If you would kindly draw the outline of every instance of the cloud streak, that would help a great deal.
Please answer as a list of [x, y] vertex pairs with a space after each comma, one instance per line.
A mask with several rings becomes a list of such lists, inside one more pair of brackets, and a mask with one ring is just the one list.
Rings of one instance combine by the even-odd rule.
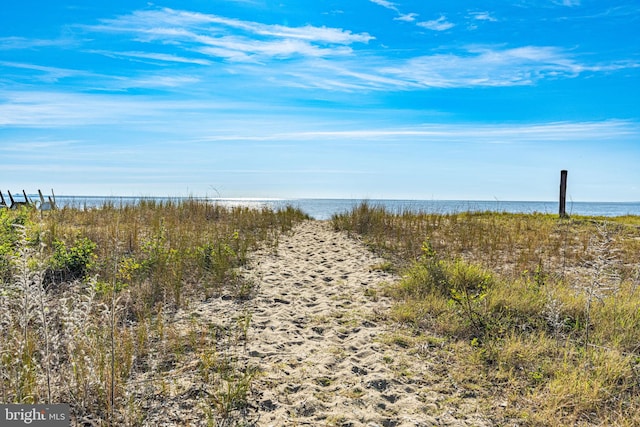
[[564, 79], [575, 78], [586, 73], [598, 73], [637, 68], [640, 64], [632, 61], [615, 62], [606, 64], [584, 64], [562, 49], [550, 46], [526, 46], [508, 49], [488, 46], [470, 46], [465, 49], [445, 54], [426, 55], [392, 60], [383, 57], [362, 55], [357, 61], [350, 60], [336, 61], [318, 61], [291, 66], [287, 71], [291, 78], [290, 85], [340, 91], [368, 90], [373, 91], [398, 91], [421, 90], [432, 88], [460, 88], [526, 86], [534, 85], [545, 79]]
[[[521, 125], [482, 125], [469, 123], [416, 125], [378, 126], [366, 119], [353, 118], [348, 122], [338, 119], [317, 121], [315, 109], [297, 109], [292, 107], [276, 112], [265, 111], [262, 103], [244, 103], [212, 100], [162, 101], [145, 97], [133, 98], [114, 95], [67, 94], [59, 92], [36, 92], [32, 93], [0, 92], [0, 126], [12, 127], [50, 129], [96, 125], [126, 124], [121, 131], [128, 132], [149, 129], [169, 135], [181, 135], [180, 141], [188, 144], [228, 142], [280, 142], [298, 143], [306, 141], [333, 141], [370, 143], [374, 141], [408, 141], [512, 143], [519, 141], [598, 141], [640, 138], [640, 122], [613, 120], [586, 122], [557, 122]], [[52, 143], [40, 140], [4, 145], [0, 151], [34, 148], [46, 149], [56, 144], [77, 147], [81, 138]], [[370, 113], [382, 117], [394, 115], [391, 111], [382, 110]], [[252, 123], [249, 130], [239, 132], [242, 123]], [[171, 117], [181, 117], [180, 124], [171, 122]], [[210, 117], [205, 123], [201, 117]]]
[[85, 76], [89, 75], [89, 73], [80, 70], [68, 69], [56, 67], [44, 66], [36, 64], [23, 63], [6, 61], [0, 61], [0, 67], [4, 67], [10, 69], [21, 69], [36, 72], [35, 77], [43, 81], [50, 82], [55, 82], [61, 79], [72, 77]]
[[556, 4], [562, 5], [567, 7], [571, 7], [580, 6], [581, 4], [581, 0], [554, 0], [553, 2]]
[[374, 140], [405, 140], [410, 142], [423, 141], [432, 141], [445, 143], [453, 141], [475, 143], [508, 143], [576, 140], [593, 141], [598, 141], [622, 138], [633, 138], [640, 135], [640, 124], [629, 121], [612, 120], [597, 122], [568, 122], [546, 123], [526, 125], [495, 125], [461, 124], [451, 125], [441, 124], [425, 125], [397, 128], [360, 129], [337, 131], [320, 131], [281, 133], [271, 136], [275, 140], [337, 140], [360, 141], [368, 142]]
[[369, 0], [373, 3], [388, 9], [398, 12], [398, 9], [395, 3], [385, 0]]
[[485, 11], [483, 12], [471, 12], [470, 15], [474, 20], [481, 21], [495, 22], [499, 21], [490, 13]]
[[417, 25], [424, 28], [435, 31], [445, 31], [454, 27], [455, 24], [448, 22], [445, 16], [441, 16], [437, 19], [423, 22], [418, 22]]
[[[83, 87], [117, 91], [136, 88], [151, 88], [201, 96], [208, 91], [221, 91], [220, 81], [224, 80], [224, 90], [230, 93], [237, 86], [245, 87], [248, 80], [256, 89], [273, 90], [277, 87], [327, 91], [336, 93], [362, 91], [375, 92], [394, 92], [424, 90], [435, 88], [455, 88], [532, 86], [545, 79], [573, 79], [585, 74], [608, 73], [628, 69], [640, 68], [640, 62], [626, 61], [590, 64], [582, 62], [571, 53], [553, 46], [527, 46], [512, 48], [489, 46], [471, 46], [444, 54], [436, 54], [402, 58], [391, 58], [362, 51], [356, 59], [346, 51], [341, 57], [326, 58], [321, 51], [307, 51], [304, 58], [282, 62], [278, 59], [313, 46], [281, 43], [276, 45], [251, 43], [250, 48], [241, 46], [245, 42], [241, 41], [232, 48], [209, 45], [191, 46], [181, 54], [132, 51], [89, 51], [93, 53], [118, 59], [148, 63], [154, 68], [140, 68], [139, 72], [126, 75], [96, 76], [82, 71], [11, 62], [0, 62], [0, 67], [30, 70], [34, 78], [53, 83], [63, 79], [83, 79]], [[195, 52], [227, 59], [231, 62], [222, 67], [215, 67], [212, 59], [192, 58], [186, 55]], [[272, 60], [266, 63], [249, 61], [243, 51], [248, 49], [264, 57], [270, 56]], [[159, 68], [164, 64], [183, 64], [195, 67], [189, 69]], [[7, 112], [9, 117], [15, 116], [23, 107], [19, 105], [17, 110]]]
[[241, 62], [261, 61], [272, 58], [313, 57], [351, 54], [349, 46], [355, 43], [368, 43], [374, 37], [366, 33], [355, 33], [342, 29], [307, 25], [300, 27], [291, 27], [280, 25], [272, 25], [223, 17], [215, 15], [166, 9], [159, 10], [139, 11], [113, 19], [104, 19], [100, 25], [85, 26], [86, 30], [94, 32], [128, 34], [138, 41], [146, 43], [157, 42], [181, 45], [186, 52], [196, 51], [206, 56]]
[[395, 12], [398, 16], [394, 18], [394, 21], [414, 22], [419, 15], [418, 13], [409, 12], [409, 13], [402, 13], [395, 3], [385, 0], [369, 0], [373, 3]]
[[194, 64], [208, 66], [214, 63], [208, 59], [191, 58], [170, 54], [138, 51], [122, 52], [99, 50], [93, 50], [88, 52], [102, 55], [114, 58], [124, 58], [133, 60], [148, 61], [153, 61], [163, 63], [167, 62], [170, 63]]
[[63, 39], [34, 39], [14, 36], [12, 37], [0, 37], [0, 50], [12, 50], [35, 49], [55, 47], [70, 47], [77, 44], [76, 41]]
[[50, 90], [52, 91], [10, 92], [0, 92], [0, 126], [52, 128], [104, 124], [117, 124], [127, 120], [130, 125], [137, 122], [159, 124], [173, 115], [199, 110], [211, 112], [223, 109], [239, 109], [243, 106], [229, 102], [218, 104], [205, 101], [180, 101], [160, 100], [145, 96], [131, 97], [115, 94], [94, 94], [68, 93]]
[[[553, 47], [526, 46], [512, 49], [498, 49], [487, 47], [470, 47], [465, 51], [454, 54], [441, 54], [411, 58], [398, 65], [381, 69], [381, 73], [395, 77], [400, 80], [422, 88], [435, 87], [443, 88], [462, 87], [487, 87], [531, 85], [544, 78], [571, 78], [587, 71], [602, 71], [601, 67], [584, 65], [567, 55], [563, 50]], [[632, 64], [618, 64], [618, 66], [632, 66]]]

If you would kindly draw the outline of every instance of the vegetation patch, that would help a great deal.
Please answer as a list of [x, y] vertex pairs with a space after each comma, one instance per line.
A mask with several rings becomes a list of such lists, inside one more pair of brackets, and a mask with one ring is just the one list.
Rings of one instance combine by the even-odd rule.
[[[16, 210], [0, 209], [0, 397], [4, 403], [46, 403], [69, 402], [74, 422], [107, 425], [142, 425], [148, 413], [141, 409], [150, 396], [201, 402], [194, 410], [194, 419], [209, 420], [210, 425], [233, 425], [247, 410], [253, 379], [260, 373], [235, 356], [246, 343], [251, 314], [244, 312], [220, 325], [207, 326], [197, 313], [179, 328], [175, 326], [177, 315], [192, 304], [214, 296], [241, 301], [252, 296], [253, 283], [241, 280], [237, 270], [246, 264], [249, 252], [261, 245], [276, 246], [278, 235], [308, 216], [293, 208], [255, 210], [241, 207], [229, 208], [194, 200], [159, 202], [145, 200], [136, 205], [119, 207], [109, 203], [99, 208], [87, 210], [71, 208], [40, 212], [26, 208]], [[201, 385], [197, 390], [186, 386], [183, 378], [199, 375]]]
[[[640, 219], [636, 217], [604, 218], [577, 217], [560, 219], [556, 216], [539, 214], [471, 213], [446, 214], [408, 213], [393, 214], [365, 203], [347, 213], [333, 216], [334, 228], [361, 235], [373, 250], [386, 256], [402, 273], [402, 281], [386, 292], [396, 300], [391, 317], [406, 327], [410, 339], [395, 341], [410, 344], [412, 338], [418, 347], [417, 355], [429, 355], [431, 360], [442, 360], [451, 379], [477, 397], [482, 398], [496, 423], [530, 426], [618, 425], [627, 426], [640, 424], [640, 314]], [[438, 336], [437, 345], [429, 345], [429, 337]]]

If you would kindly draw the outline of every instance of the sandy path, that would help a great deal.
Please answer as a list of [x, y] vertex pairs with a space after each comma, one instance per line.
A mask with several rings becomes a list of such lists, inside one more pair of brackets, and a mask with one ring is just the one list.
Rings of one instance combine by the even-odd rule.
[[[194, 328], [233, 331], [250, 316], [246, 339], [232, 346], [233, 359], [242, 366], [257, 367], [260, 373], [252, 382], [249, 408], [238, 425], [266, 427], [297, 426], [391, 427], [426, 426], [487, 426], [491, 425], [478, 411], [478, 405], [472, 394], [458, 387], [447, 372], [446, 362], [430, 353], [430, 349], [408, 339], [387, 319], [391, 303], [381, 290], [385, 283], [392, 283], [400, 278], [371, 267], [385, 261], [376, 257], [360, 242], [332, 229], [329, 222], [305, 221], [280, 238], [277, 250], [269, 248], [256, 252], [242, 274], [258, 285], [256, 295], [244, 302], [223, 296], [198, 303], [176, 314], [170, 322], [175, 334], [188, 334]], [[206, 425], [202, 400], [208, 395], [206, 381], [202, 373], [203, 359], [186, 358], [156, 368], [138, 381], [147, 387], [136, 386], [132, 392], [149, 426]], [[173, 354], [171, 349], [158, 349], [165, 357]], [[219, 343], [227, 339], [219, 336], [213, 341]], [[210, 342], [197, 347], [209, 348]]]
[[259, 283], [259, 294], [251, 301], [252, 319], [247, 348], [250, 362], [259, 366], [263, 373], [256, 382], [255, 407], [259, 414], [259, 426], [312, 425], [363, 426], [429, 426], [433, 425], [472, 426], [488, 425], [475, 411], [474, 399], [456, 399], [456, 390], [443, 378], [434, 378], [427, 362], [414, 351], [393, 341], [393, 332], [386, 318], [391, 302], [380, 293], [380, 287], [399, 278], [370, 267], [384, 261], [376, 257], [362, 244], [343, 233], [333, 231], [329, 222], [308, 221], [299, 225], [289, 234], [281, 238], [276, 254], [265, 252], [256, 254], [248, 274]]

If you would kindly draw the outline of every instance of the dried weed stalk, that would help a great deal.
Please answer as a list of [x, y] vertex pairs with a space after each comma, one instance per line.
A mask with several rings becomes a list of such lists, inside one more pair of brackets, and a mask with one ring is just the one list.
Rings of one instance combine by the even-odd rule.
[[619, 261], [616, 256], [616, 250], [614, 246], [614, 233], [608, 228], [606, 223], [596, 225], [596, 233], [590, 238], [587, 250], [587, 258], [584, 264], [589, 271], [589, 277], [582, 281], [574, 284], [574, 288], [581, 294], [585, 295], [585, 335], [584, 344], [586, 350], [589, 345], [589, 333], [591, 326], [591, 312], [593, 303], [596, 301], [604, 302], [604, 298], [617, 292], [620, 288], [621, 278], [619, 271]]

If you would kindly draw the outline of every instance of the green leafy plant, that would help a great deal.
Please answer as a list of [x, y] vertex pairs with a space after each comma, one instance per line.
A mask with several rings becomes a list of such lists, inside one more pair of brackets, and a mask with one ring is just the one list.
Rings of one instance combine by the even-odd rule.
[[447, 264], [447, 281], [450, 287], [450, 291], [451, 301], [460, 308], [459, 312], [466, 321], [468, 321], [477, 333], [483, 333], [486, 326], [486, 308], [482, 306], [483, 302], [486, 298], [491, 284], [493, 280], [492, 276], [481, 268], [461, 261]]
[[92, 241], [87, 238], [80, 238], [70, 247], [61, 240], [55, 240], [53, 243], [53, 252], [50, 259], [50, 270], [49, 274], [52, 276], [52, 280], [65, 281], [80, 279], [84, 278], [90, 272], [94, 265], [96, 258], [95, 252], [97, 245]]
[[429, 241], [424, 240], [421, 247], [422, 253], [418, 260], [412, 264], [400, 285], [401, 291], [415, 298], [419, 298], [434, 293], [443, 296], [449, 295], [450, 287], [447, 276], [446, 268], [446, 262], [440, 258]]

